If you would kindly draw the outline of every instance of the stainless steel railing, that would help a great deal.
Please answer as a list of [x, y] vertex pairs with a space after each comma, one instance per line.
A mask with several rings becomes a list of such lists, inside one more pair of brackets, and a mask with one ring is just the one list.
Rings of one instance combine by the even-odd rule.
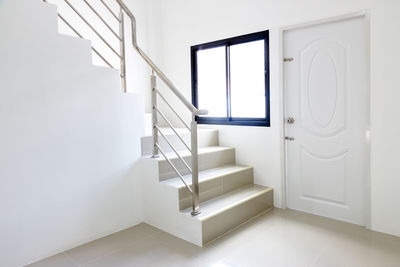
[[[120, 42], [120, 51], [118, 52], [112, 46], [96, 29], [69, 0], [63, 0], [75, 13], [100, 39], [120, 60], [120, 73], [122, 90], [126, 93], [126, 75], [125, 32], [124, 26], [125, 26], [124, 16], [127, 15], [130, 20], [132, 39], [132, 46], [148, 65], [152, 70], [151, 80], [152, 100], [153, 140], [153, 149], [152, 158], [158, 158], [160, 152], [174, 171], [181, 180], [192, 195], [192, 215], [194, 216], [200, 213], [199, 207], [198, 158], [198, 136], [196, 116], [209, 114], [207, 110], [199, 110], [188, 101], [180, 92], [177, 88], [137, 44], [136, 27], [136, 20], [134, 15], [122, 0], [115, 0], [121, 9], [117, 15], [104, 0], [99, 0], [106, 9], [116, 19], [119, 24], [119, 33], [115, 32], [112, 28], [95, 8], [86, 0], [82, 0], [88, 7], [100, 20]], [[185, 106], [189, 111], [191, 115], [191, 122], [189, 126], [157, 88], [157, 76], [161, 79], [174, 94]], [[191, 142], [190, 146], [186, 143], [165, 115], [159, 108], [158, 101], [159, 96], [183, 124], [191, 134]], [[158, 122], [158, 114], [162, 119], [168, 125], [190, 153], [191, 157], [190, 165], [178, 152], [161, 128]], [[159, 137], [162, 137], [170, 147], [192, 176], [192, 186], [188, 184], [179, 170], [161, 147], [159, 143]], [[59, 18], [80, 38], [84, 38], [82, 34], [64, 17], [58, 13]], [[110, 67], [115, 68], [97, 49], [92, 46], [92, 50]], [[47, 0], [42, 1], [47, 2]]]

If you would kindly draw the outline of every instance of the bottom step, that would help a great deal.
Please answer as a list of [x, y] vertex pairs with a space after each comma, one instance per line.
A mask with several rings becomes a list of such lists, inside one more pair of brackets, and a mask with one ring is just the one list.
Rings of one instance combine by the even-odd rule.
[[[266, 187], [252, 184], [241, 188], [221, 196], [202, 203], [200, 209], [202, 213], [192, 218], [201, 221], [202, 227], [202, 244], [203, 246], [243, 223], [273, 207], [273, 189]], [[189, 213], [192, 209], [188, 209], [184, 211]]]

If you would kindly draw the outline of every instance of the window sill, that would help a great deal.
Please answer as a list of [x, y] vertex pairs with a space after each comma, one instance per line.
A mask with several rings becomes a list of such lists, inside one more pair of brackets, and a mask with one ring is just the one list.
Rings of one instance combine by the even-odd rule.
[[270, 121], [264, 118], [265, 119], [259, 119], [243, 118], [237, 119], [239, 118], [232, 119], [222, 118], [202, 117], [196, 117], [196, 121], [200, 124], [221, 125], [243, 126], [251, 126], [266, 127], [270, 127]]

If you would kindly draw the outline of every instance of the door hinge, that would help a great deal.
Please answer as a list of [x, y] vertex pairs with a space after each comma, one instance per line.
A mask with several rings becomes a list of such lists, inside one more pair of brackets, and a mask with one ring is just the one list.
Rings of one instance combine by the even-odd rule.
[[290, 62], [294, 60], [293, 58], [284, 58], [284, 62]]
[[296, 139], [293, 137], [285, 136], [285, 138], [284, 139], [289, 141], [293, 141]]

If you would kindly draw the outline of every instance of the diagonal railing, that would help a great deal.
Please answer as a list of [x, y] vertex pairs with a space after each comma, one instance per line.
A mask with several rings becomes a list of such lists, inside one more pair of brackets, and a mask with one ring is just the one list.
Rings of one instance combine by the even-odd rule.
[[[177, 88], [141, 48], [137, 45], [136, 26], [136, 20], [134, 15], [122, 0], [113, 0], [118, 4], [120, 11], [117, 15], [108, 4], [103, 0], [99, 0], [108, 12], [116, 19], [119, 24], [119, 33], [115, 32], [113, 29], [88, 0], [82, 0], [87, 6], [100, 20], [118, 40], [120, 44], [119, 52], [111, 45], [89, 21], [69, 0], [63, 0], [75, 14], [79, 17], [120, 60], [120, 73], [122, 90], [126, 93], [126, 66], [124, 16], [128, 16], [130, 21], [132, 40], [132, 46], [152, 70], [151, 81], [151, 85], [152, 95], [151, 99], [152, 103], [153, 137], [153, 147], [152, 158], [158, 158], [160, 152], [192, 195], [192, 210], [191, 214], [194, 216], [200, 213], [199, 206], [199, 185], [198, 178], [199, 174], [198, 161], [198, 136], [196, 116], [209, 114], [207, 110], [199, 110], [181, 94]], [[189, 126], [157, 88], [157, 76], [161, 79], [174, 94], [185, 106], [189, 111], [191, 115], [191, 122]], [[165, 115], [159, 108], [158, 103], [158, 97], [160, 97], [183, 124], [191, 134], [191, 142], [190, 147], [185, 141]], [[158, 114], [184, 145], [191, 155], [191, 165], [183, 158], [160, 127], [158, 121]], [[191, 187], [187, 182], [179, 170], [160, 145], [159, 140], [159, 135], [163, 138], [177, 156], [177, 158], [191, 174], [192, 178], [192, 182]], [[84, 38], [82, 34], [62, 15], [58, 14], [59, 18], [80, 38]], [[93, 52], [101, 58], [109, 67], [114, 68], [114, 67], [99, 50], [92, 46]], [[41, 0], [47, 2], [47, 0]]]

